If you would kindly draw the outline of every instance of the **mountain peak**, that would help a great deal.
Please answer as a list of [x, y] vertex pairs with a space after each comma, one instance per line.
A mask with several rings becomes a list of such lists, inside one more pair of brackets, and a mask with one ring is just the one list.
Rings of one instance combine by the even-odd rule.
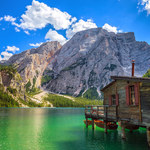
[[[90, 88], [96, 88], [98, 92], [103, 86], [104, 86], [110, 82], [110, 76], [115, 75], [130, 75], [131, 65], [131, 61], [133, 58], [136, 62], [135, 69], [136, 75], [141, 75], [145, 73], [149, 67], [148, 59], [150, 62], [150, 46], [146, 43], [136, 41], [135, 37], [133, 32], [123, 33], [117, 33], [109, 32], [101, 28], [94, 28], [83, 31], [77, 33], [63, 46], [58, 54], [50, 64], [53, 68], [53, 72], [55, 72], [55, 78], [51, 80], [47, 86], [47, 89], [53, 92], [60, 93], [75, 95], [79, 95], [84, 93]], [[143, 49], [145, 51], [143, 54]]]

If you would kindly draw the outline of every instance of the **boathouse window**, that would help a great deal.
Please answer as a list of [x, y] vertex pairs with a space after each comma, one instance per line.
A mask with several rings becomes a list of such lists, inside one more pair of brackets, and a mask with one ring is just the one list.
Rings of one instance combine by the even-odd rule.
[[116, 94], [110, 95], [109, 98], [109, 103], [110, 107], [111, 105], [115, 105], [118, 106], [119, 104], [119, 96], [117, 92]]
[[112, 95], [112, 105], [116, 105], [116, 95]]
[[130, 86], [129, 87], [129, 91], [130, 101], [130, 105], [135, 105], [135, 90], [134, 85]]
[[133, 85], [130, 85], [126, 86], [126, 101], [127, 105], [139, 105], [139, 84], [137, 83]]

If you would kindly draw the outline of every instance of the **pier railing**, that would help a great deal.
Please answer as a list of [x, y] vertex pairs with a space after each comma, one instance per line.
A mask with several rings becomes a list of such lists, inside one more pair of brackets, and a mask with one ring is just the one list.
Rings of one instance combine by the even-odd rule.
[[132, 112], [128, 111], [124, 112], [125, 111], [120, 111], [118, 108], [118, 106], [112, 105], [111, 106], [107, 105], [87, 105], [89, 106], [85, 106], [85, 117], [88, 118], [96, 119], [100, 119], [108, 121], [116, 121], [120, 120], [129, 122], [133, 124], [140, 124], [141, 122], [141, 121], [138, 116], [137, 118], [134, 111]]
[[117, 121], [118, 117], [118, 115], [117, 106], [111, 106], [111, 107], [108, 105], [98, 105], [94, 106], [96, 105], [92, 105], [90, 106], [86, 106], [85, 109], [85, 116], [88, 118], [98, 119], [109, 120]]

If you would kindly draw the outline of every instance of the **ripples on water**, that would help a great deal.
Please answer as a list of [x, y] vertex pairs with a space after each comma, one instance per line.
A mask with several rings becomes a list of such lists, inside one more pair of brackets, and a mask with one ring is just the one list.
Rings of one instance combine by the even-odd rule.
[[121, 137], [121, 133], [120, 128], [115, 131], [109, 131], [108, 134], [105, 134], [103, 129], [97, 127], [93, 132], [91, 126], [87, 129], [83, 123], [84, 117], [84, 109], [60, 108], [5, 108], [7, 109], [1, 108], [0, 111], [0, 150], [148, 150], [148, 147], [146, 137], [146, 130], [141, 128], [140, 130], [135, 131], [132, 133], [126, 131], [126, 135], [127, 139], [122, 141]]

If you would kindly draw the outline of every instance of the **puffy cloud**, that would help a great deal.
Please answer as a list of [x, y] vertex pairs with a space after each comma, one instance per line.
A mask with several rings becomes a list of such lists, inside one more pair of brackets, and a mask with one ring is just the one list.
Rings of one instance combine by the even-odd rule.
[[9, 15], [6, 16], [5, 14], [4, 19], [5, 21], [10, 22], [11, 22], [12, 25], [16, 26], [15, 29], [16, 32], [20, 32], [20, 28], [19, 30], [20, 25], [15, 22], [16, 20], [17, 19]]
[[[72, 17], [71, 15], [66, 12], [60, 11], [59, 9], [50, 7], [47, 5], [43, 3], [36, 0], [32, 0], [32, 5], [29, 5], [25, 8], [27, 9], [23, 15], [21, 16], [20, 23], [16, 23], [16, 18], [13, 17], [8, 15], [3, 17], [5, 21], [10, 21], [12, 25], [16, 26], [15, 29], [16, 32], [20, 32], [20, 29], [23, 29], [26, 34], [29, 35], [29, 30], [34, 30], [41, 29], [45, 27], [49, 24], [53, 26], [55, 30], [61, 30], [59, 29], [67, 30], [66, 33], [66, 37], [69, 39], [77, 32], [88, 29], [97, 27], [95, 23], [90, 19], [89, 19], [86, 21], [85, 21], [81, 19], [77, 22], [75, 21], [77, 21], [76, 17]], [[62, 44], [66, 43], [66, 39], [61, 35], [57, 33], [58, 32], [50, 29], [48, 33], [47, 33], [45, 37], [47, 39], [60, 41], [59, 42]], [[51, 36], [53, 35], [54, 37]]]
[[105, 23], [103, 27], [101, 27], [109, 32], [119, 33], [123, 31], [121, 30], [117, 30], [117, 27], [109, 25], [110, 24]]
[[[1, 56], [0, 60], [7, 60], [14, 54], [10, 53], [6, 52], [8, 51], [4, 51], [3, 53], [2, 51], [0, 58]], [[2, 55], [3, 57], [4, 58], [1, 57]]]
[[20, 50], [20, 49], [14, 46], [10, 47], [12, 46], [7, 46], [6, 53], [7, 51], [11, 52], [15, 53], [15, 52]]
[[96, 28], [98, 26], [94, 23], [93, 22], [91, 19], [89, 19], [86, 21], [85, 21], [81, 19], [79, 21], [73, 24], [71, 28], [66, 31], [66, 35], [69, 40], [75, 33], [80, 31], [85, 30], [92, 28]]
[[49, 39], [51, 41], [56, 41], [60, 42], [61, 46], [62, 45], [66, 43], [66, 39], [61, 35], [59, 34], [55, 31], [51, 29], [47, 32], [47, 33], [45, 37], [45, 39]]
[[[13, 54], [11, 53], [15, 53], [15, 52], [20, 50], [20, 49], [14, 46], [10, 47], [12, 46], [7, 46], [6, 50], [2, 52], [1, 51], [0, 57], [0, 61], [4, 60], [8, 60]], [[9, 54], [9, 52], [10, 52], [10, 53]]]
[[35, 43], [37, 44], [30, 43], [29, 45], [33, 47], [38, 47], [43, 44], [42, 42], [40, 43]]
[[15, 31], [18, 32], [20, 32], [20, 28], [19, 30], [16, 26], [15, 29]]
[[6, 16], [4, 16], [4, 20], [9, 22], [13, 22], [17, 19], [9, 15]]
[[150, 15], [150, 0], [141, 0], [141, 2], [137, 5], [141, 5], [144, 6], [144, 10], [146, 10], [148, 15]]
[[3, 17], [0, 17], [0, 21], [4, 20], [3, 19]]
[[56, 30], [63, 29], [67, 29], [75, 20], [76, 22], [76, 18], [72, 18], [67, 12], [63, 12], [56, 8], [52, 8], [43, 3], [41, 3], [35, 0], [33, 0], [32, 3], [33, 4], [26, 7], [27, 9], [25, 13], [20, 17], [22, 17], [20, 27], [23, 29], [33, 30], [40, 29], [44, 28], [47, 24], [51, 24]]
[[12, 22], [12, 26], [13, 25], [19, 28], [21, 26], [15, 22]]
[[[41, 29], [45, 27], [49, 24], [53, 26], [54, 28], [55, 29], [53, 30], [51, 29], [48, 31], [45, 37], [45, 39], [55, 40], [61, 42], [59, 43], [63, 44], [67, 41], [65, 37], [62, 35], [58, 34], [58, 32], [54, 30], [56, 30], [60, 30], [61, 29], [66, 30], [66, 37], [69, 39], [77, 32], [88, 29], [97, 27], [95, 23], [90, 19], [89, 19], [86, 21], [85, 21], [81, 19], [77, 22], [77, 18], [72, 16], [66, 12], [60, 11], [59, 9], [50, 7], [42, 2], [36, 1], [38, 0], [33, 0], [32, 3], [32, 5], [29, 5], [25, 8], [27, 9], [23, 15], [21, 16], [20, 23], [18, 23], [16, 22], [16, 18], [13, 17], [8, 15], [3, 17], [5, 21], [7, 21], [11, 22], [11, 24], [15, 26], [15, 30], [16, 32], [20, 32], [21, 28], [27, 35], [31, 34], [29, 32], [29, 30], [34, 30]], [[31, 42], [30, 46], [38, 46], [39, 43], [34, 44], [32, 43]]]
[[28, 35], [30, 35], [29, 31], [23, 31]]

